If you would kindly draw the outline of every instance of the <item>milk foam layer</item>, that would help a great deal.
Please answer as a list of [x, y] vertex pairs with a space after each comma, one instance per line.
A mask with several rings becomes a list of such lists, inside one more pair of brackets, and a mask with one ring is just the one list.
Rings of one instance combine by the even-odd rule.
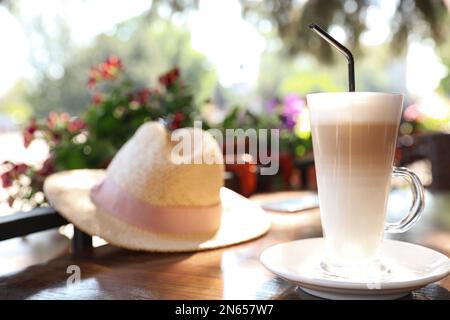
[[401, 116], [401, 107], [404, 97], [400, 94], [390, 94], [370, 92], [339, 92], [337, 93], [325, 93], [311, 94], [307, 95], [307, 99], [308, 105], [311, 111], [310, 115], [312, 123], [317, 124], [348, 123], [391, 123], [398, 124]]

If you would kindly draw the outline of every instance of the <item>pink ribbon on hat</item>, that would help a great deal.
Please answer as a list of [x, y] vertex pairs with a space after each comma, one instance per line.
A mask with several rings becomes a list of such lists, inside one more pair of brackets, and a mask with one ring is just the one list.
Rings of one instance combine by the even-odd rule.
[[92, 188], [90, 192], [90, 196], [95, 205], [101, 208], [109, 214], [125, 222], [138, 228], [160, 233], [185, 234], [209, 233], [217, 231], [220, 225], [222, 208], [220, 203], [216, 205], [204, 207], [166, 207], [156, 206], [139, 199], [135, 197], [125, 190], [121, 189], [113, 180], [107, 177], [103, 181]]

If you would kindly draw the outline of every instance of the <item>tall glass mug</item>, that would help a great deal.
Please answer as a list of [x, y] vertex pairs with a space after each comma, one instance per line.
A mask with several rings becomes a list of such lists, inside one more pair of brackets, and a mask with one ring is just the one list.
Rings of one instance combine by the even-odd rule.
[[[424, 191], [418, 177], [406, 168], [392, 168], [397, 136], [402, 110], [403, 96], [399, 94], [360, 92], [343, 92], [341, 93], [320, 93], [307, 95], [312, 132], [314, 154], [318, 186], [322, 226], [325, 238], [326, 256], [321, 264], [323, 270], [335, 276], [351, 277], [358, 271], [372, 273], [379, 271], [389, 271], [379, 260], [379, 250], [384, 232], [397, 233], [406, 231], [417, 221], [424, 207]], [[412, 207], [398, 223], [386, 223], [386, 210], [392, 175], [405, 178], [409, 183], [413, 196]]]

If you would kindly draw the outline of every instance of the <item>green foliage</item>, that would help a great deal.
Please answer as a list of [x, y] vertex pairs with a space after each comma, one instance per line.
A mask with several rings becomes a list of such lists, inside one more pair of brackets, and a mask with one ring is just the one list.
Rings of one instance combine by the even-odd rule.
[[[45, 73], [27, 98], [38, 116], [43, 116], [52, 111], [64, 111], [75, 114], [80, 113], [88, 102], [90, 98], [85, 89], [86, 70], [91, 66], [92, 61], [102, 61], [112, 52], [117, 53], [127, 66], [127, 74], [134, 79], [135, 84], [142, 87], [156, 84], [155, 76], [176, 65], [184, 70], [184, 79], [189, 85], [192, 91], [196, 93], [194, 98], [196, 103], [200, 103], [211, 96], [216, 84], [217, 77], [215, 72], [203, 55], [191, 48], [190, 43], [190, 33], [183, 28], [175, 26], [168, 20], [157, 18], [150, 20], [147, 16], [143, 15], [118, 24], [112, 33], [99, 35], [88, 48], [72, 48], [65, 52], [65, 58], [62, 62], [65, 74], [59, 78], [55, 78]], [[56, 39], [42, 36], [49, 41], [56, 41]]]
[[339, 86], [335, 84], [329, 74], [330, 73], [324, 73], [308, 71], [295, 73], [291, 76], [284, 79], [280, 85], [280, 92], [283, 96], [292, 92], [296, 92], [304, 94], [311, 92], [323, 91], [328, 92], [343, 90], [343, 86]]
[[[439, 89], [445, 94], [449, 96], [450, 96], [450, 42], [447, 42], [446, 44], [439, 49], [440, 57], [442, 61], [443, 64], [447, 67], [449, 71], [447, 74], [447, 76], [442, 79], [440, 83]], [[450, 23], [450, 16], [449, 18], [449, 25]]]
[[310, 132], [308, 110], [303, 99], [301, 99], [295, 94], [288, 94], [284, 99], [272, 98], [269, 102], [267, 108], [262, 112], [257, 114], [239, 106], [234, 106], [225, 117], [220, 127], [221, 130], [230, 129], [236, 129], [240, 128], [245, 130], [250, 129], [279, 129], [280, 137], [280, 150], [287, 152], [294, 156], [301, 157], [312, 150], [311, 130]]
[[[31, 200], [37, 192], [41, 191], [45, 177], [56, 171], [86, 168], [106, 168], [116, 153], [144, 122], [162, 119], [169, 130], [174, 130], [180, 127], [192, 126], [199, 113], [190, 90], [180, 77], [178, 68], [173, 69], [159, 77], [157, 86], [151, 87], [143, 87], [137, 86], [134, 80], [125, 72], [121, 60], [115, 56], [111, 56], [102, 64], [92, 67], [89, 73], [88, 87], [91, 89], [92, 99], [87, 108], [79, 117], [73, 117], [66, 113], [51, 112], [46, 118], [32, 119], [23, 132], [24, 142], [26, 148], [36, 138], [43, 139], [48, 145], [50, 150], [48, 158], [41, 167], [36, 168], [23, 164], [4, 163], [7, 169], [1, 176], [4, 188], [14, 187], [16, 194], [11, 195], [10, 199]], [[28, 177], [24, 183], [22, 178], [25, 174]]]
[[[336, 60], [337, 56], [333, 48], [309, 30], [307, 26], [311, 23], [318, 23], [326, 29], [336, 24], [343, 28], [347, 35], [347, 44], [357, 56], [361, 52], [360, 37], [368, 28], [368, 21], [364, 18], [368, 9], [378, 5], [378, 1], [362, 0], [311, 0], [307, 1], [285, 0], [265, 0], [261, 1], [247, 0], [242, 0], [245, 16], [252, 17], [256, 24], [262, 20], [268, 20], [273, 24], [279, 36], [283, 41], [287, 53], [292, 56], [307, 52], [311, 53], [322, 62], [330, 63]], [[390, 21], [391, 37], [391, 55], [397, 55], [403, 53], [406, 48], [408, 36], [413, 35], [419, 39], [433, 38], [438, 44], [445, 43], [445, 36], [448, 31], [448, 10], [443, 1], [409, 0], [397, 0], [393, 16]]]
[[400, 128], [400, 132], [403, 134], [436, 132], [450, 132], [450, 99], [444, 95], [437, 94], [429, 99], [425, 99], [419, 103], [409, 105], [405, 110], [403, 115], [404, 121]]
[[23, 81], [18, 81], [14, 86], [7, 94], [0, 98], [0, 113], [4, 113], [13, 119], [16, 123], [22, 123], [28, 119], [29, 119], [32, 114], [32, 109], [24, 97], [25, 87]]

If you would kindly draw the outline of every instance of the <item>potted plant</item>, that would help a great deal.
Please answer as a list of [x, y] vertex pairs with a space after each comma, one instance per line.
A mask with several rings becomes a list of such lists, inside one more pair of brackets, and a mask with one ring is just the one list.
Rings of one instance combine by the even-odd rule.
[[[253, 172], [245, 175], [238, 173], [246, 177], [246, 181], [241, 181], [241, 184], [247, 184], [255, 186], [253, 191], [267, 191], [277, 189], [289, 189], [293, 187], [298, 187], [294, 174], [296, 170], [295, 161], [300, 158], [305, 157], [312, 149], [311, 137], [308, 112], [304, 101], [298, 94], [290, 94], [283, 98], [275, 98], [270, 100], [263, 111], [258, 114], [237, 106], [230, 111], [225, 118], [221, 126], [224, 130], [240, 128], [246, 130], [251, 128], [256, 129], [278, 129], [280, 137], [279, 154], [275, 155], [270, 155], [278, 157], [280, 165], [280, 173], [276, 176], [270, 176], [258, 175], [258, 170], [253, 167], [246, 167]], [[238, 168], [244, 170], [245, 166], [234, 166], [227, 165], [231, 171], [239, 171]], [[259, 159], [251, 159], [257, 167], [261, 165]], [[244, 150], [249, 150], [247, 144]], [[227, 140], [224, 147], [225, 152]], [[234, 144], [238, 141], [233, 141]], [[236, 157], [240, 156], [235, 154]]]
[[8, 189], [10, 205], [17, 201], [29, 207], [38, 206], [46, 202], [41, 191], [43, 183], [48, 175], [56, 171], [85, 168], [106, 168], [114, 155], [143, 122], [164, 118], [170, 129], [191, 126], [197, 114], [197, 110], [193, 103], [193, 97], [189, 89], [180, 78], [180, 71], [175, 68], [160, 76], [157, 86], [139, 88], [128, 75], [120, 59], [113, 55], [98, 65], [94, 66], [90, 69], [87, 85], [92, 94], [92, 100], [82, 115], [74, 116], [64, 113], [51, 112], [46, 119], [31, 119], [23, 132], [24, 144], [26, 148], [36, 139], [43, 139], [49, 147], [48, 158], [38, 167], [22, 163], [4, 162], [0, 169], [2, 169], [1, 180], [3, 187]]

